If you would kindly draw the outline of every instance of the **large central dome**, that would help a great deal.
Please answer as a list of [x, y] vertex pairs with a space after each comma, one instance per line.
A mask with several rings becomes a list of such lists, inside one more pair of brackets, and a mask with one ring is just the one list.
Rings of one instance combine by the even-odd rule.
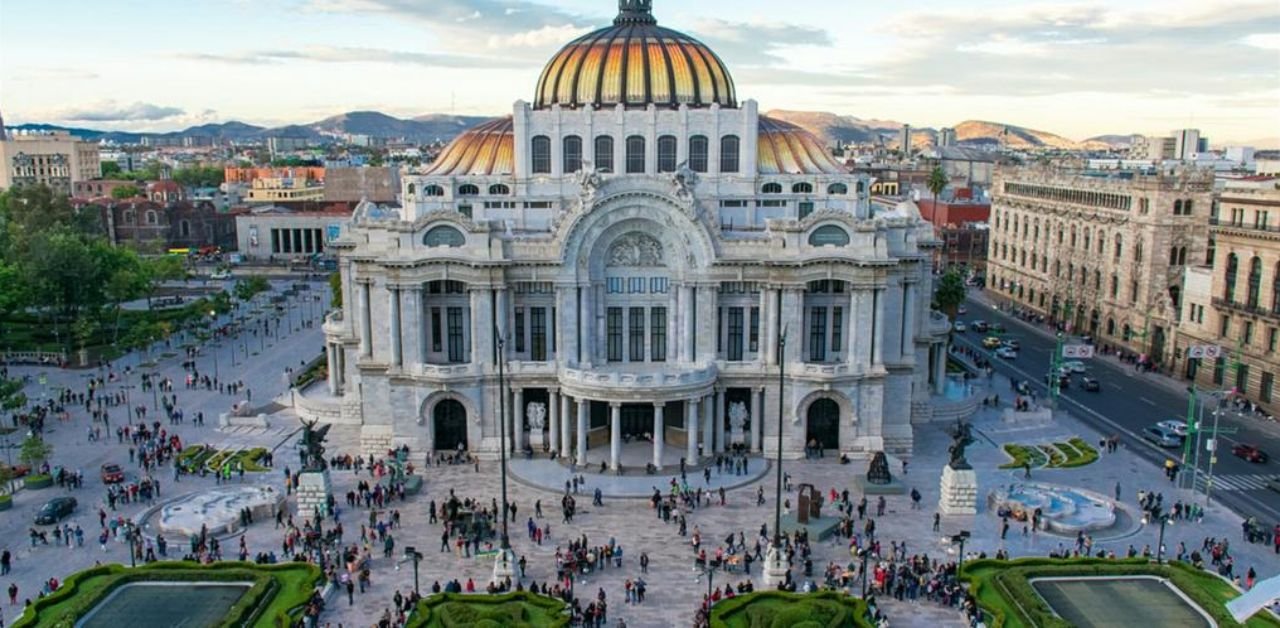
[[590, 106], [612, 107], [620, 103], [628, 107], [644, 107], [648, 105], [705, 107], [716, 103], [725, 107], [737, 107], [732, 77], [718, 56], [702, 43], [682, 33], [658, 26], [651, 13], [651, 0], [619, 0], [620, 11], [612, 26], [590, 33], [571, 42], [556, 54], [544, 68], [538, 83], [535, 101], [535, 108], [547, 108], [555, 104], [571, 107]]

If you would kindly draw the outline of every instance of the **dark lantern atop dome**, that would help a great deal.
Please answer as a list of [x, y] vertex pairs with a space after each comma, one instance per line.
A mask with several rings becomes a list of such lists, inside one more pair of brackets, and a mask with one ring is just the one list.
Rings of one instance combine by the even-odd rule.
[[656, 20], [651, 13], [652, 5], [652, 0], [619, 0], [619, 13], [614, 22], [615, 25], [631, 24], [656, 24]]

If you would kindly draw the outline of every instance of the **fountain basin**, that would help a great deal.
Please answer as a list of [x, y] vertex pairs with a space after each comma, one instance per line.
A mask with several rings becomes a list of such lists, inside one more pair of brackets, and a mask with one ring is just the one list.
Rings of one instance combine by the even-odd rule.
[[209, 533], [217, 535], [232, 534], [241, 528], [240, 512], [247, 508], [256, 522], [270, 520], [283, 505], [285, 497], [273, 487], [262, 485], [244, 485], [240, 486], [226, 486], [184, 496], [167, 503], [158, 509], [154, 523], [163, 534], [188, 536], [199, 534], [202, 526], [207, 526]]
[[1031, 482], [1016, 482], [997, 488], [988, 495], [988, 506], [991, 511], [1008, 514], [1011, 518], [1021, 521], [1031, 521], [1035, 512], [1040, 511], [1040, 530], [1066, 535], [1105, 529], [1115, 525], [1117, 519], [1115, 502], [1097, 493], [1069, 487]]

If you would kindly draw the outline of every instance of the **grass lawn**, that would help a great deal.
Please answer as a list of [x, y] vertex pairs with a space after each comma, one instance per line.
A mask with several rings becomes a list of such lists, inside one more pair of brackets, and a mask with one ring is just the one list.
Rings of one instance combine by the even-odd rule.
[[[321, 581], [322, 575], [317, 567], [303, 563], [285, 563], [274, 565], [259, 565], [237, 562], [224, 562], [205, 566], [187, 562], [168, 561], [154, 563], [133, 569], [114, 564], [95, 567], [69, 576], [56, 592], [35, 602], [32, 609], [13, 624], [14, 628], [69, 628], [98, 605], [115, 589], [127, 583], [166, 582], [246, 582], [252, 584], [221, 616], [220, 626], [248, 625], [257, 628], [270, 628], [289, 617], [291, 612], [307, 602], [315, 585]], [[164, 619], [153, 617], [142, 617], [138, 621]]]
[[826, 591], [807, 594], [775, 591], [760, 591], [722, 601], [711, 608], [711, 628], [748, 628], [782, 626], [789, 628], [868, 628], [872, 625], [866, 619], [866, 607], [862, 600], [840, 592]]
[[999, 466], [1000, 469], [1022, 469], [1027, 462], [1033, 468], [1075, 468], [1094, 463], [1098, 458], [1097, 450], [1078, 437], [1064, 442], [1057, 442], [1050, 444], [1026, 445], [1015, 443], [1006, 443], [1002, 447], [1006, 454], [1010, 457], [1010, 461]]
[[[979, 560], [965, 563], [963, 579], [970, 583], [970, 589], [989, 618], [988, 626], [992, 628], [1070, 628], [1072, 624], [1059, 617], [1030, 583], [1030, 579], [1040, 577], [1153, 575], [1167, 579], [1212, 617], [1218, 626], [1225, 628], [1241, 626], [1225, 609], [1225, 603], [1241, 595], [1232, 586], [1215, 575], [1181, 563], [1156, 565], [1144, 559], [1129, 559], [1115, 560], [1090, 558], [1072, 559], [1055, 559], [1033, 557], [1011, 561]], [[1242, 625], [1248, 628], [1280, 628], [1280, 623], [1266, 613], [1258, 613]], [[1146, 625], [1160, 625], [1154, 615], [1142, 620], [1134, 620]], [[1125, 606], [1131, 610], [1141, 610], [1142, 599]]]
[[416, 606], [408, 623], [409, 628], [567, 628], [569, 624], [568, 606], [560, 599], [524, 592], [516, 592], [499, 595], [442, 593], [430, 596], [424, 599]]

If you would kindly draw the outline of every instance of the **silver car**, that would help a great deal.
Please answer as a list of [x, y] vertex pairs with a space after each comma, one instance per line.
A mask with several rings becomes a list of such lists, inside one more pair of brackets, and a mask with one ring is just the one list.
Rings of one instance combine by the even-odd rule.
[[1143, 438], [1163, 448], [1175, 448], [1183, 445], [1183, 439], [1175, 433], [1159, 425], [1153, 425], [1144, 429], [1142, 433]]

